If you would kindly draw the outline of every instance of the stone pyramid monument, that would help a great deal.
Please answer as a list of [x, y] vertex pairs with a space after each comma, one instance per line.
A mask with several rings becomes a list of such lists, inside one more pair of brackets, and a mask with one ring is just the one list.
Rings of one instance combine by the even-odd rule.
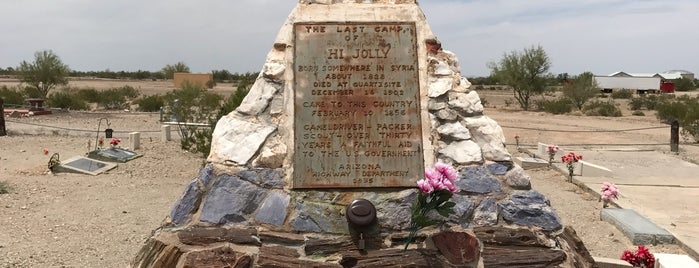
[[[512, 159], [505, 147], [505, 139], [499, 124], [485, 115], [479, 96], [461, 75], [456, 55], [442, 48], [415, 0], [300, 0], [282, 27], [258, 77], [244, 101], [237, 109], [219, 120], [214, 132], [208, 163], [186, 187], [181, 197], [174, 203], [167, 221], [155, 231], [132, 261], [132, 267], [590, 267], [594, 262], [572, 229], [564, 227], [544, 196], [531, 188], [530, 178]], [[415, 183], [438, 161], [450, 164], [459, 171], [458, 190], [452, 197], [456, 213], [446, 218], [432, 215], [440, 224], [421, 231], [408, 249], [404, 250], [412, 205], [420, 194]]]

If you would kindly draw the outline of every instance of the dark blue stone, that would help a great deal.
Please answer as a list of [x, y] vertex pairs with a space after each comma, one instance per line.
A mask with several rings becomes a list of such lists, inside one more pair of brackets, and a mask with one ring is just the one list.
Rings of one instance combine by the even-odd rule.
[[242, 170], [244, 171], [240, 171], [237, 175], [238, 176], [242, 179], [249, 182], [259, 185], [260, 183], [260, 179], [258, 174], [259, 173], [253, 170]]
[[518, 192], [511, 195], [509, 200], [506, 201], [499, 204], [502, 211], [502, 217], [509, 222], [519, 225], [526, 226], [536, 226], [541, 228], [546, 231], [556, 231], [561, 229], [562, 225], [558, 216], [555, 212], [549, 205], [549, 201], [541, 194], [532, 190], [533, 191]]
[[270, 192], [255, 216], [255, 220], [259, 222], [268, 223], [277, 226], [283, 225], [287, 215], [287, 208], [289, 204], [290, 199], [289, 195], [282, 191], [273, 191]]
[[511, 194], [510, 199], [514, 203], [522, 205], [539, 204], [546, 205], [550, 205], [550, 201], [542, 194], [535, 190], [531, 190], [527, 191], [516, 191]]
[[299, 213], [296, 215], [305, 215], [309, 217], [322, 232], [331, 233], [348, 233], [348, 226], [346, 218], [343, 214], [345, 207], [326, 203], [305, 202], [297, 204], [296, 209]]
[[198, 177], [200, 181], [201, 181], [205, 188], [209, 186], [209, 183], [214, 176], [214, 170], [213, 165], [209, 164], [207, 165], [201, 169], [200, 169]]
[[456, 203], [454, 209], [455, 213], [449, 216], [447, 220], [451, 222], [457, 223], [461, 224], [468, 219], [473, 211], [473, 203], [468, 197], [457, 194], [454, 194], [450, 200], [451, 201]]
[[512, 168], [512, 164], [513, 163], [509, 162], [503, 163], [498, 162], [487, 165], [487, 167], [491, 174], [496, 175], [502, 175], [506, 174], [508, 170]]
[[190, 215], [196, 210], [196, 206], [200, 201], [202, 192], [200, 190], [197, 179], [193, 179], [187, 185], [183, 194], [174, 204], [171, 210], [170, 214], [173, 224], [178, 225], [186, 222], [190, 220]]
[[204, 201], [200, 218], [201, 221], [217, 224], [225, 224], [231, 222], [240, 222], [248, 219], [248, 215], [256, 210], [266, 195], [268, 191], [248, 182], [241, 180], [240, 177], [227, 174], [222, 174], [216, 178]]
[[294, 231], [301, 232], [321, 232], [321, 228], [312, 220], [308, 214], [302, 211], [299, 211], [297, 206], [296, 217], [290, 220], [290, 225]]
[[492, 198], [488, 198], [480, 202], [474, 213], [473, 221], [471, 222], [472, 226], [492, 226], [496, 225], [498, 221], [498, 217], [497, 206], [495, 202]]
[[268, 188], [277, 188], [281, 189], [284, 185], [284, 175], [281, 169], [264, 169], [260, 171], [261, 185]]
[[494, 177], [485, 166], [477, 166], [475, 167], [472, 166], [464, 168], [459, 174], [459, 178], [457, 180], [457, 186], [461, 191], [472, 194], [485, 194], [498, 191], [501, 191], [501, 185], [496, 177]]

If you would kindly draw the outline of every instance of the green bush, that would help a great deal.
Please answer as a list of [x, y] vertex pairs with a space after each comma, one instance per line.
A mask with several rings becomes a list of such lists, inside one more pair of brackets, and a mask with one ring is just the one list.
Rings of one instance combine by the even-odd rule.
[[138, 104], [138, 111], [147, 112], [155, 112], [160, 111], [161, 107], [164, 107], [164, 103], [165, 103], [164, 99], [161, 95], [155, 94], [157, 95], [145, 96], [136, 100], [135, 103]]
[[618, 117], [622, 116], [621, 111], [612, 100], [604, 101], [595, 100], [587, 104], [584, 108], [584, 113], [589, 116], [599, 116], [614, 117]]
[[699, 141], [699, 98], [691, 98], [686, 96], [682, 96], [673, 100], [669, 100], [661, 102], [656, 105], [657, 115], [658, 119], [665, 123], [670, 123], [676, 120], [679, 122], [682, 129], [682, 133], [686, 135], [691, 136], [697, 141]]
[[139, 93], [136, 89], [132, 87], [127, 85], [122, 87], [116, 88], [112, 88], [105, 91], [100, 92], [98, 104], [99, 104], [107, 109], [123, 109], [129, 107], [129, 102], [138, 97]]
[[634, 91], [629, 89], [622, 89], [618, 90], [614, 90], [611, 94], [611, 98], [616, 99], [629, 99], [633, 97], [633, 95]]
[[646, 103], [646, 99], [648, 98], [642, 97], [633, 97], [635, 98], [631, 98], [628, 104], [630, 109], [635, 111], [643, 109]]
[[11, 191], [11, 187], [10, 187], [9, 183], [8, 183], [4, 181], [0, 181], [0, 194], [6, 194], [10, 192]]
[[643, 111], [638, 110], [634, 110], [632, 113], [633, 116], [645, 116], [645, 113], [641, 112]]
[[67, 109], [74, 110], [86, 110], [88, 107], [87, 103], [83, 100], [76, 96], [76, 94], [73, 94], [67, 91], [57, 91], [59, 92], [54, 92], [49, 95], [46, 101], [47, 106], [57, 108]]
[[573, 103], [569, 99], [565, 98], [560, 98], [552, 100], [540, 100], [535, 103], [538, 111], [542, 111], [554, 114], [561, 114], [570, 113], [573, 108]]
[[7, 86], [3, 85], [0, 89], [0, 98], [2, 98], [5, 106], [7, 107], [16, 105], [19, 106], [26, 105], [26, 102], [23, 94], [15, 89], [8, 88]]
[[86, 102], [97, 103], [100, 101], [100, 92], [93, 88], [87, 88], [85, 89], [78, 89], [77, 92], [77, 96]]

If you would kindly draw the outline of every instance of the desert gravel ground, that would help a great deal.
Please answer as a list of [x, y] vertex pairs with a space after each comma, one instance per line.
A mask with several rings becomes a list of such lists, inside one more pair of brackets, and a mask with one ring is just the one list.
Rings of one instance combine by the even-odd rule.
[[[178, 141], [160, 142], [158, 114], [136, 113], [90, 113], [69, 112], [7, 120], [9, 135], [0, 138], [0, 180], [10, 184], [11, 193], [0, 195], [0, 267], [125, 267], [154, 229], [162, 223], [172, 204], [182, 192], [186, 183], [195, 176], [202, 163], [202, 156], [181, 150]], [[574, 115], [549, 115], [541, 113], [514, 111], [501, 105], [508, 95], [480, 93], [490, 102], [485, 112], [502, 125], [509, 143], [513, 143], [514, 134], [521, 135], [523, 143], [531, 145], [539, 142], [580, 144], [655, 143], [667, 142], [670, 128], [616, 133], [558, 133], [530, 129], [622, 129], [662, 125], [651, 115], [640, 117], [603, 118]], [[548, 197], [566, 225], [572, 226], [583, 240], [593, 256], [618, 258], [623, 250], [633, 248], [628, 239], [613, 226], [598, 219], [601, 206], [597, 197], [569, 183], [556, 171], [545, 168], [529, 171], [533, 186]], [[143, 131], [140, 149], [136, 151], [144, 156], [98, 176], [65, 173], [53, 174], [47, 172], [47, 163], [51, 153], [58, 152], [63, 159], [86, 154], [89, 142], [93, 147], [98, 119], [104, 117], [110, 118], [111, 126], [124, 141], [121, 145], [128, 146], [128, 131]], [[695, 161], [699, 154], [694, 146], [684, 146], [679, 157]], [[651, 246], [652, 252], [682, 253], [678, 246]], [[44, 155], [43, 148], [49, 150], [49, 155]], [[38, 125], [61, 127], [57, 129]], [[513, 156], [522, 155], [513, 150]], [[656, 146], [658, 150], [669, 150]]]

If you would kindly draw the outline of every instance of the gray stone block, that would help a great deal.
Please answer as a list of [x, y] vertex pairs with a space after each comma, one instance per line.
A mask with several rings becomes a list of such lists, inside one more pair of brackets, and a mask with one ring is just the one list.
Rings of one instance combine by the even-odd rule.
[[275, 190], [270, 192], [267, 197], [262, 204], [260, 208], [255, 217], [255, 221], [271, 224], [277, 226], [283, 225], [287, 215], [287, 209], [290, 200], [290, 196], [284, 192]]
[[531, 169], [547, 167], [549, 165], [547, 161], [542, 159], [527, 157], [518, 157], [517, 156], [516, 161], [523, 169]]
[[633, 210], [629, 209], [606, 208], [601, 211], [601, 216], [602, 220], [612, 223], [614, 225], [628, 237], [634, 245], [661, 244], [674, 244], [675, 240], [672, 234], [648, 220], [644, 217]]

